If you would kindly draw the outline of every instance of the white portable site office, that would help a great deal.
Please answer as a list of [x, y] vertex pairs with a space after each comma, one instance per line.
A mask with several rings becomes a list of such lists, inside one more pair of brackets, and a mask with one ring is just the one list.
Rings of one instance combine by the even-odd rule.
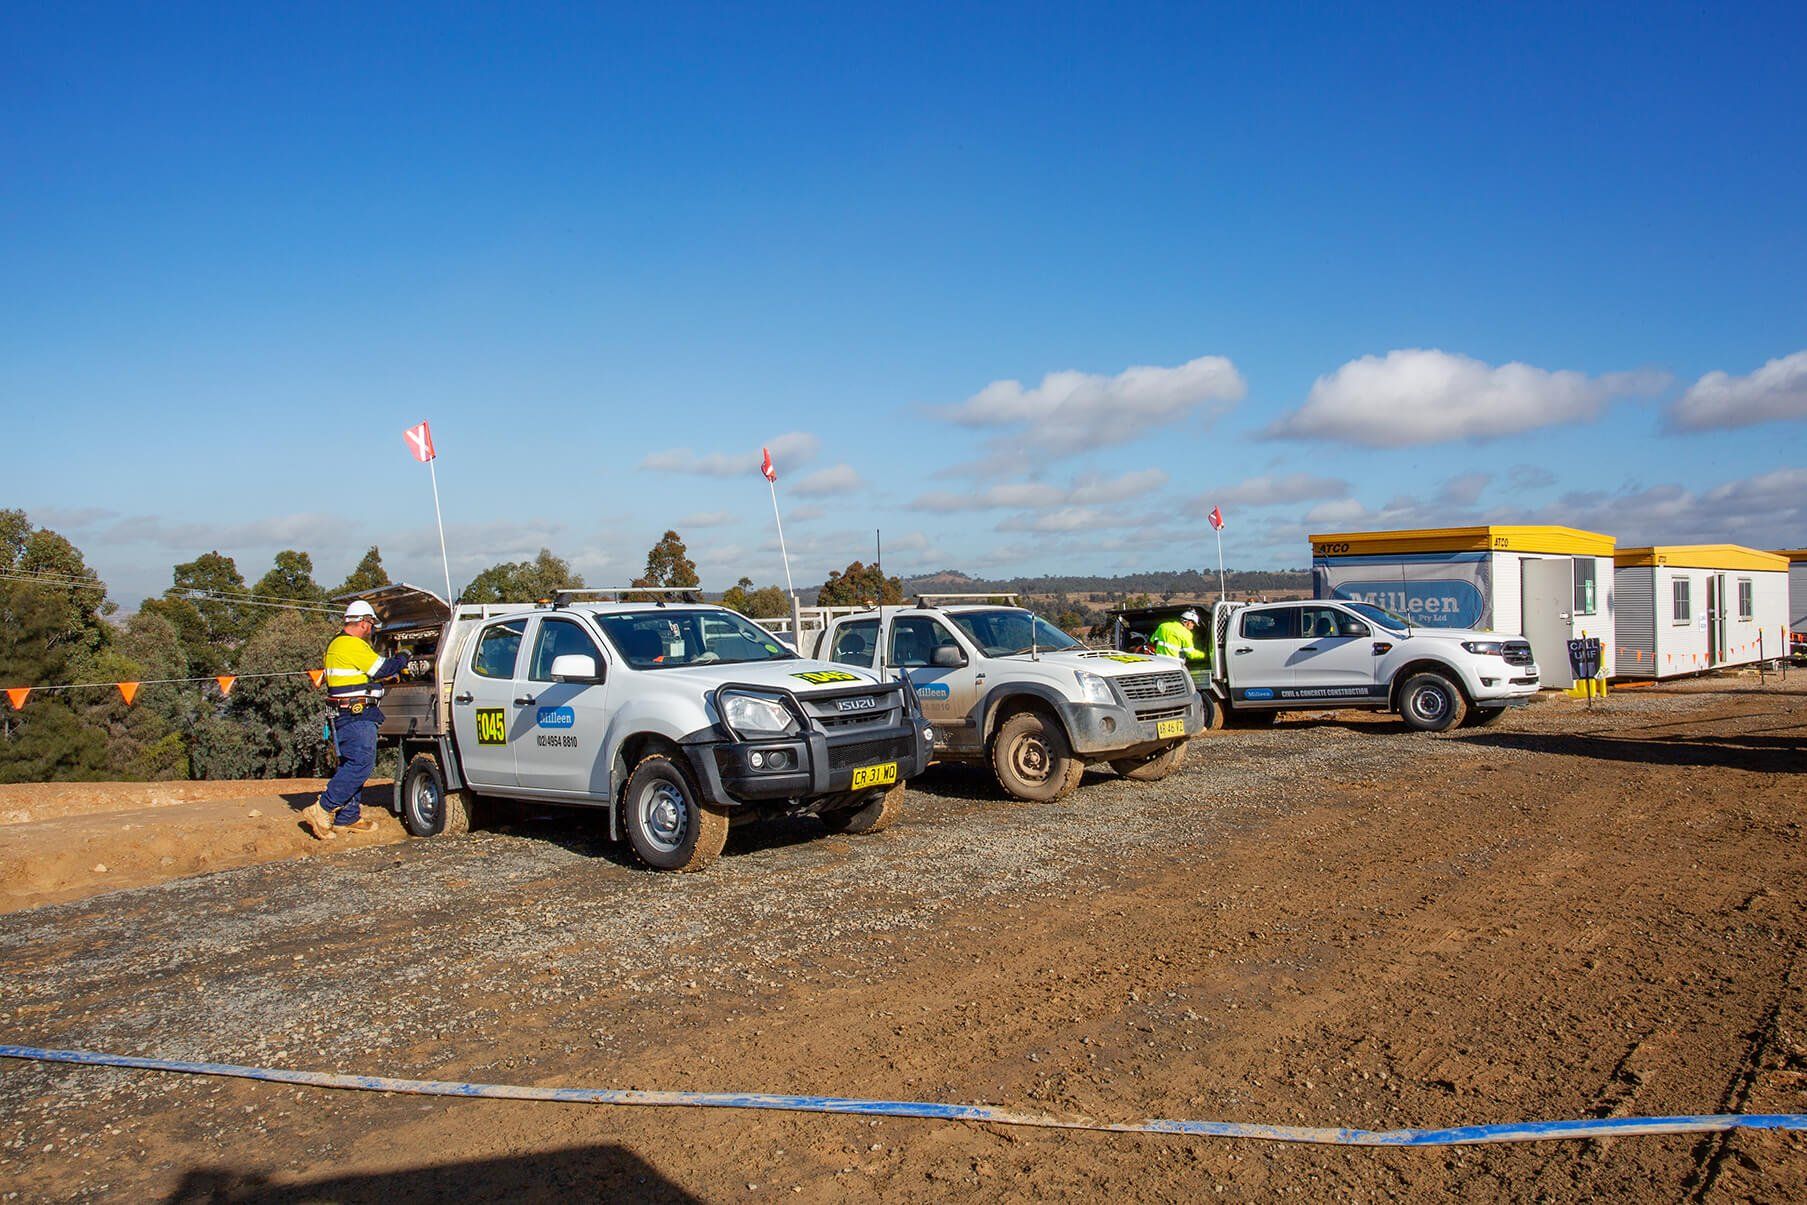
[[1612, 596], [1615, 539], [1611, 536], [1559, 526], [1480, 526], [1474, 527], [1312, 535], [1314, 593], [1317, 598], [1346, 598], [1372, 602], [1425, 626], [1472, 628], [1525, 637], [1532, 645], [1543, 687], [1565, 688], [1573, 684], [1566, 643], [1572, 638], [1597, 637], [1602, 641], [1602, 673], [1610, 678], [1614, 671], [1614, 612]]
[[1789, 560], [1785, 556], [1739, 546], [1719, 544], [1620, 549], [1615, 558], [1614, 587], [1618, 612], [1618, 677], [1664, 678], [1782, 657], [1787, 654]]

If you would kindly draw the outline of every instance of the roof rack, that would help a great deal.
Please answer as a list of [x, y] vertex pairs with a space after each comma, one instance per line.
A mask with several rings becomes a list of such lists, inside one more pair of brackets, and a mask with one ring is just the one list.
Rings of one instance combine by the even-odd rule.
[[1019, 596], [1016, 592], [989, 591], [972, 593], [920, 593], [915, 595], [917, 608], [926, 608], [941, 605], [942, 600], [978, 600], [982, 602], [990, 602], [997, 599], [1006, 600], [1006, 605], [1014, 605]]
[[662, 586], [644, 587], [632, 586], [558, 589], [554, 592], [552, 606], [556, 609], [583, 598], [597, 598], [601, 596], [613, 596], [602, 601], [624, 602], [623, 596], [642, 595], [659, 595], [653, 601], [662, 606], [667, 600], [663, 596], [676, 594], [680, 602], [699, 603], [703, 601], [700, 585], [683, 587]]

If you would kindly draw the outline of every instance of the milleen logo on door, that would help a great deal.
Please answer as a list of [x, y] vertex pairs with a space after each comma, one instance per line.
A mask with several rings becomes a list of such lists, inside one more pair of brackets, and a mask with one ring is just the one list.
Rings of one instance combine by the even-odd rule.
[[925, 700], [932, 700], [943, 701], [950, 698], [950, 686], [945, 683], [924, 683], [916, 687], [919, 697]]
[[556, 707], [539, 707], [536, 712], [536, 723], [538, 727], [553, 729], [568, 729], [574, 727], [575, 721], [574, 710], [566, 705]]
[[1430, 627], [1469, 628], [1479, 622], [1485, 610], [1485, 601], [1479, 589], [1471, 582], [1449, 579], [1416, 581], [1363, 581], [1341, 583], [1335, 590], [1338, 597], [1365, 602], [1394, 612], [1414, 622]]

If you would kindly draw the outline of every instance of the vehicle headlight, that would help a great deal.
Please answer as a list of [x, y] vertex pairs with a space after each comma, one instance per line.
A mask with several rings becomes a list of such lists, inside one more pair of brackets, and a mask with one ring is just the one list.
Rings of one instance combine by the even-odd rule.
[[1462, 643], [1462, 647], [1471, 654], [1489, 656], [1503, 656], [1503, 643], [1498, 641], [1466, 641]]
[[1113, 705], [1117, 701], [1105, 677], [1087, 671], [1077, 670], [1075, 674], [1082, 698], [1089, 703], [1105, 705]]
[[791, 712], [774, 698], [743, 694], [724, 694], [719, 697], [724, 721], [737, 733], [749, 736], [774, 736], [791, 735], [798, 731], [798, 724]]

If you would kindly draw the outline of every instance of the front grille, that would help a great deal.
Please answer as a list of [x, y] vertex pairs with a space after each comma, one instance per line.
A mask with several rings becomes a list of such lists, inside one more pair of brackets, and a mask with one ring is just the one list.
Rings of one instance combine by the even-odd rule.
[[1129, 675], [1117, 678], [1116, 682], [1126, 698], [1132, 701], [1155, 699], [1184, 694], [1193, 688], [1188, 675], [1177, 671], [1162, 671], [1164, 672]]
[[1533, 675], [1528, 677], [1516, 677], [1509, 680], [1512, 685], [1538, 685], [1539, 679]]
[[842, 770], [886, 762], [908, 759], [913, 749], [909, 738], [901, 738], [856, 742], [831, 747], [829, 751], [829, 766], [831, 770]]
[[1183, 717], [1186, 713], [1186, 707], [1151, 710], [1138, 710], [1136, 714], [1138, 721], [1152, 722]]
[[824, 729], [832, 733], [871, 727], [888, 727], [894, 725], [897, 721], [894, 709], [884, 709], [874, 712], [863, 712], [842, 716], [821, 715], [817, 717], [818, 724]]
[[1533, 657], [1530, 643], [1523, 641], [1508, 641], [1503, 644], [1502, 657], [1508, 664], [1521, 665], [1527, 665], [1532, 663]]

